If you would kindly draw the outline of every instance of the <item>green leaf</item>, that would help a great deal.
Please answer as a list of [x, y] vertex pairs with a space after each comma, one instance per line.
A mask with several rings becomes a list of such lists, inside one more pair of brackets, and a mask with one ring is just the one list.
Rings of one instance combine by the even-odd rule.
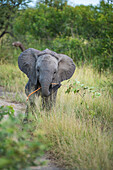
[[74, 92], [76, 89], [77, 88], [73, 88], [72, 91]]
[[82, 87], [85, 85], [83, 84], [79, 85]]
[[88, 86], [87, 86], [82, 89], [88, 89]]
[[76, 81], [77, 84], [80, 84], [80, 81]]
[[89, 90], [93, 90], [94, 88], [95, 87], [90, 87]]
[[2, 168], [8, 165], [10, 165], [10, 160], [6, 158], [0, 158], [0, 168]]
[[97, 92], [95, 94], [96, 98], [97, 97], [101, 96], [101, 93]]

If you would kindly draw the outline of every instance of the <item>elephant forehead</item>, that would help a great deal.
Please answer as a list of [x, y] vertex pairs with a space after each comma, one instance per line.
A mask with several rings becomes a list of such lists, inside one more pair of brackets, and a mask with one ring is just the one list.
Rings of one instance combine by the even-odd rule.
[[53, 56], [46, 54], [41, 56], [40, 56], [37, 61], [37, 65], [40, 66], [41, 64], [41, 66], [46, 64], [51, 65], [56, 65], [57, 67], [58, 63], [57, 59]]

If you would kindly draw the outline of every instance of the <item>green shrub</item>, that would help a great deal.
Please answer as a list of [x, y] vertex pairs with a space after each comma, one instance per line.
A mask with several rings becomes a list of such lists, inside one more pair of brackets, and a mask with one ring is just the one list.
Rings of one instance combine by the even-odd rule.
[[14, 110], [12, 106], [5, 106], [7, 107], [4, 106], [0, 106], [0, 122], [4, 117], [5, 116], [7, 115], [11, 118], [15, 117], [14, 116]]
[[[1, 122], [0, 123], [0, 169], [7, 170], [5, 169], [13, 170], [18, 169], [18, 170], [23, 168], [26, 167], [43, 164], [43, 162], [40, 163], [39, 158], [39, 157], [43, 155], [45, 150], [47, 149], [47, 144], [45, 141], [41, 131], [40, 132], [36, 131], [36, 122], [33, 121], [27, 124], [23, 124], [21, 121], [21, 117], [14, 117], [14, 112], [13, 108], [9, 106], [5, 107], [2, 106], [0, 109], [0, 119], [2, 116], [2, 119], [4, 115], [10, 115], [11, 118], [12, 118], [11, 114], [12, 116], [13, 114], [13, 119], [9, 119], [8, 118], [4, 120], [3, 118]], [[36, 160], [37, 157], [37, 162]]]
[[67, 37], [65, 38], [58, 37], [52, 41], [51, 49], [59, 53], [63, 53], [68, 55], [69, 56], [74, 60], [76, 64], [81, 65], [88, 64], [92, 64], [93, 68], [97, 69], [99, 71], [97, 72], [102, 72], [108, 70], [112, 71], [113, 63], [112, 46], [113, 41], [108, 39], [94, 39], [94, 38], [90, 40], [86, 40], [82, 38], [77, 38]]

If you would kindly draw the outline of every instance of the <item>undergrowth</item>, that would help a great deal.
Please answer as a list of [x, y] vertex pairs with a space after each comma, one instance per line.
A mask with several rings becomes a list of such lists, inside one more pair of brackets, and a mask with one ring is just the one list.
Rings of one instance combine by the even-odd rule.
[[47, 140], [45, 140], [45, 138], [42, 132], [37, 131], [35, 127], [36, 127], [37, 122], [32, 120], [33, 121], [28, 124], [23, 124], [22, 121], [23, 118], [22, 115], [15, 116], [15, 114], [13, 108], [10, 106], [0, 106], [0, 169], [5, 170], [13, 170], [18, 169], [16, 170], [22, 169], [28, 167], [26, 168], [30, 169], [30, 166], [36, 166], [40, 165], [40, 166], [45, 164], [45, 162], [41, 161], [40, 162], [40, 158], [48, 148]]
[[[40, 110], [40, 99], [37, 103], [37, 113], [39, 121], [37, 121], [36, 129], [34, 130], [38, 131], [40, 130], [44, 132], [47, 141], [51, 144], [50, 151], [52, 158], [54, 158], [58, 164], [58, 165], [66, 167], [68, 169], [73, 169], [102, 170], [111, 170], [113, 164], [112, 159], [113, 159], [112, 136], [113, 108], [112, 100], [113, 92], [113, 86], [112, 75], [108, 74], [99, 76], [99, 74], [90, 67], [84, 67], [82, 68], [78, 68], [70, 81], [63, 82], [61, 87], [58, 92], [57, 101], [56, 106], [49, 112], [44, 111]], [[3, 68], [2, 74], [0, 70], [0, 74], [1, 80], [0, 84], [4, 86], [8, 89], [12, 91], [23, 91], [26, 83], [27, 79], [18, 69], [17, 67], [8, 65], [7, 69], [3, 69], [5, 65], [0, 67], [1, 71]], [[77, 81], [83, 84], [87, 87], [91, 87], [101, 95], [94, 96], [94, 95], [86, 90], [84, 96], [84, 89], [80, 90], [78, 93], [74, 93], [74, 90], [70, 91], [70, 93], [65, 93], [70, 85]], [[8, 73], [11, 75], [8, 82]]]

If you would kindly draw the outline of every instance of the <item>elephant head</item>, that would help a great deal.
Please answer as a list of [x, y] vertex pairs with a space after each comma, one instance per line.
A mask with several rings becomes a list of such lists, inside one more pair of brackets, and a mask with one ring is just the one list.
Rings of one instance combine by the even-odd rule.
[[[18, 59], [18, 63], [20, 70], [24, 72], [32, 83], [34, 85], [40, 84], [43, 98], [44, 97], [46, 97], [50, 95], [52, 90], [50, 89], [52, 88], [51, 83], [56, 83], [61, 84], [59, 83], [70, 78], [73, 74], [75, 70], [75, 66], [72, 59], [69, 57], [63, 54], [58, 54], [54, 52], [47, 49], [43, 51], [39, 51], [32, 48], [30, 48], [21, 53], [21, 54]], [[54, 89], [56, 88], [57, 90], [58, 84], [57, 87], [54, 87]]]

